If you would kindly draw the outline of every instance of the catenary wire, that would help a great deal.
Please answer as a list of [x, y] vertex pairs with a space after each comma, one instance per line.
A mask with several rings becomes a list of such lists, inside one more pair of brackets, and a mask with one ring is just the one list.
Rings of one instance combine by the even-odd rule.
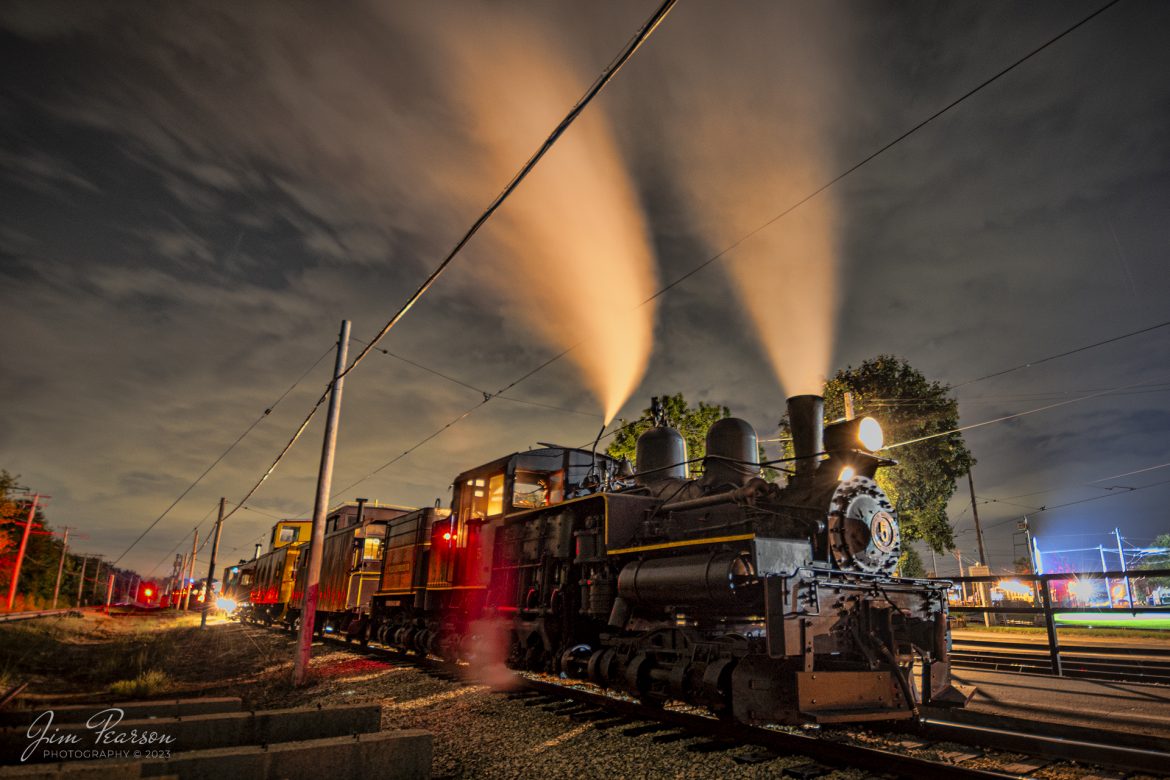
[[[808, 202], [1010, 72], [1117, 4], [1120, 0], [1110, 1], [1030, 51], [843, 171], [815, 190], [784, 209], [761, 225], [675, 279], [643, 301], [644, 305], [656, 299], [720, 259], [750, 238]], [[429, 288], [458, 252], [491, 215], [486, 211], [446, 258], [341, 374], [346, 375], [356, 367]], [[333, 495], [345, 492], [405, 457], [490, 401], [493, 396], [486, 396], [482, 402], [464, 412], [406, 450]], [[643, 29], [635, 36], [627, 50], [631, 54], [660, 22], [673, 4], [668, 2], [663, 4]], [[584, 342], [579, 342], [560, 352], [508, 385], [505, 390], [515, 386], [555, 362]], [[308, 422], [308, 418], [269, 469], [244, 500], [252, 495], [303, 431]], [[488, 208], [492, 213], [518, 182], [515, 178]], [[596, 94], [607, 75], [611, 76], [617, 70], [611, 66], [586, 95]], [[521, 171], [526, 171], [544, 152], [538, 152]], [[558, 130], [545, 143], [555, 142]]]
[[[433, 285], [460, 252], [529, 174], [575, 120], [657, 28], [678, 0], [665, 0], [603, 71], [536, 151], [490, 203], [444, 258], [383, 327], [329, 385], [325, 392], [266, 471], [239, 503], [244, 504], [267, 479], [302, 434], [317, 411], [327, 398], [333, 384], [353, 371]], [[424, 443], [443, 431], [449, 425], [427, 438]], [[484, 403], [491, 399], [485, 397]]]
[[255, 429], [260, 422], [270, 415], [277, 406], [329, 353], [331, 349], [324, 353], [268, 407], [186, 488], [180, 494], [118, 557], [111, 565], [115, 565], [123, 558], [163, 519], [192, 490], [231, 452], [236, 448], [251, 431]]

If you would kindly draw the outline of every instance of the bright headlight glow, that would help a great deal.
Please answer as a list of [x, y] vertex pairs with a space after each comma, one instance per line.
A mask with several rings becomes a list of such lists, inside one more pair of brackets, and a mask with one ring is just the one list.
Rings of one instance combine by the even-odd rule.
[[216, 604], [218, 608], [227, 612], [232, 612], [237, 608], [237, 603], [233, 599], [221, 597], [216, 600]]
[[858, 428], [858, 437], [863, 446], [871, 452], [882, 448], [884, 441], [884, 436], [880, 424], [874, 419], [870, 417], [861, 418]]
[[839, 481], [844, 482], [849, 480], [854, 477], [855, 473], [854, 468], [847, 466], [842, 469], [839, 475]]

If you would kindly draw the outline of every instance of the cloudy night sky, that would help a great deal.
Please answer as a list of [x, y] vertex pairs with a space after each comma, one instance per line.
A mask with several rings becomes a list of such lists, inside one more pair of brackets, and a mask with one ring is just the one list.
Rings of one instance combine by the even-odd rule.
[[[897, 354], [938, 382], [956, 384], [1128, 333], [1147, 332], [956, 389], [964, 426], [1068, 401], [1072, 403], [968, 431], [984, 525], [992, 565], [1010, 565], [1015, 519], [1027, 513], [1045, 548], [1097, 546], [1116, 525], [1136, 545], [1170, 530], [1170, 326], [1170, 270], [1170, 4], [1122, 1], [791, 212], [791, 205], [1101, 6], [1103, 2], [681, 2], [420, 302], [346, 380], [333, 496], [419, 506], [448, 500], [456, 473], [539, 441], [576, 445], [592, 440], [606, 416], [636, 416], [656, 393], [725, 405], [773, 438], [786, 395], [815, 389], [825, 374], [884, 352]], [[353, 320], [352, 355], [383, 326], [655, 9], [656, 3], [117, 3], [4, 1], [0, 13], [0, 466], [51, 498], [46, 518], [88, 535], [73, 549], [117, 558], [252, 422], [264, 418], [119, 564], [146, 574], [169, 572], [173, 552], [198, 524], [206, 534], [219, 495], [238, 501], [263, 472], [327, 384], [340, 320]], [[220, 559], [245, 557], [276, 517], [309, 515], [324, 421], [320, 414], [288, 458], [225, 527]], [[950, 504], [961, 550], [976, 557], [965, 481]], [[485, 405], [481, 401], [575, 344], [576, 348]], [[472, 414], [372, 476], [367, 476], [477, 405]], [[721, 256], [644, 307], [640, 302], [716, 255]]]

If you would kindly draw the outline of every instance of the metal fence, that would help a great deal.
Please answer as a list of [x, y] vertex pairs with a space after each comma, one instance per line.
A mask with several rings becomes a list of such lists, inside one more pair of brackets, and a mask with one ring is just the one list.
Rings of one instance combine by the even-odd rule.
[[[1047, 634], [1048, 665], [1052, 675], [1065, 676], [1066, 672], [1057, 628], [1056, 613], [1090, 613], [1135, 616], [1139, 613], [1163, 615], [1170, 620], [1170, 605], [1148, 604], [1151, 579], [1165, 578], [1170, 582], [1170, 569], [1090, 572], [1066, 572], [1037, 575], [1029, 574], [954, 577], [942, 578], [954, 583], [950, 612], [957, 615], [972, 614], [982, 615], [989, 626], [991, 616], [1004, 616], [1005, 623], [1020, 622], [1025, 615], [1031, 624], [1043, 624]], [[1109, 606], [1087, 606], [1079, 604], [1084, 598], [1070, 598], [1068, 585], [1060, 589], [1060, 583], [1096, 582], [1104, 579]], [[1018, 598], [1004, 599], [1002, 605], [996, 605], [989, 592], [1012, 580], [1030, 585], [1031, 594], [1016, 594]], [[1111, 594], [1110, 582], [1124, 585], [1123, 596], [1119, 599]], [[1117, 653], [1119, 648], [1103, 648], [1104, 652]], [[1082, 653], [1087, 649], [1079, 645], [1075, 651]], [[1114, 606], [1119, 602], [1126, 606]]]

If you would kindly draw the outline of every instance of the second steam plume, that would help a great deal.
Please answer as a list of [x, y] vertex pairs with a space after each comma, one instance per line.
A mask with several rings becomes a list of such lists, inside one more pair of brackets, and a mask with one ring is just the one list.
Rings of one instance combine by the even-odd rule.
[[[700, 236], [713, 252], [739, 244], [721, 261], [786, 395], [819, 394], [832, 357], [838, 300], [838, 213], [831, 192], [823, 193], [766, 227], [760, 226], [828, 181], [834, 168], [830, 143], [832, 102], [840, 91], [834, 80], [841, 57], [832, 43], [841, 38], [842, 26], [820, 6], [792, 5], [783, 13], [757, 14], [759, 7], [744, 3], [728, 14], [724, 8], [702, 8], [673, 19], [674, 46], [658, 55], [667, 60], [672, 80], [660, 113], [665, 143], [655, 138], [656, 145], [666, 149], [665, 171], [680, 191]], [[695, 52], [720, 51], [720, 58], [696, 57]]]

